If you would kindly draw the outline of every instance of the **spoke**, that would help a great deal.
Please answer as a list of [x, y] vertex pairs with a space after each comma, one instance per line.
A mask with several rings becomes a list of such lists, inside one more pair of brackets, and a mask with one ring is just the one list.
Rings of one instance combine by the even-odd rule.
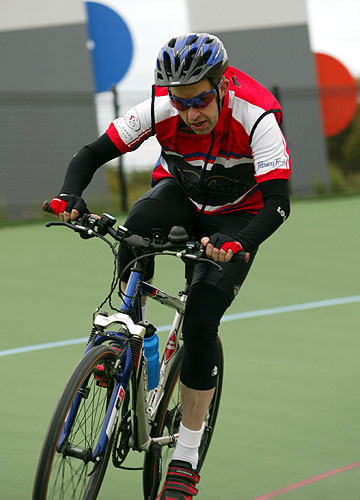
[[[95, 381], [92, 381], [92, 386], [89, 393], [90, 394], [94, 392], [94, 396], [89, 404], [85, 399], [81, 401], [76, 420], [77, 420], [77, 425], [75, 429], [72, 429], [71, 436], [71, 440], [74, 446], [77, 438], [78, 440], [77, 446], [79, 446], [85, 441], [86, 447], [91, 447], [88, 443], [93, 443], [94, 439], [98, 434], [102, 424], [102, 419], [104, 416], [106, 411], [107, 399], [103, 398], [106, 393], [104, 393], [105, 389], [97, 386], [96, 385]], [[88, 430], [89, 419], [91, 420], [90, 425], [90, 436]], [[97, 419], [97, 424], [95, 429], [95, 423]]]
[[[108, 389], [97, 385], [93, 373], [93, 367], [82, 387], [88, 392], [88, 397], [81, 399], [77, 413], [71, 430], [65, 441], [64, 446], [69, 445], [85, 450], [94, 450], [100, 435], [104, 420], [109, 399], [110, 387], [109, 372], [106, 358], [102, 362], [105, 369], [105, 377], [109, 384]], [[82, 499], [85, 492], [91, 476], [87, 474], [93, 470], [89, 467], [97, 467], [93, 462], [86, 463], [82, 460], [69, 455], [64, 457], [61, 453], [55, 452], [48, 488], [48, 499], [64, 500], [71, 499], [78, 500]]]

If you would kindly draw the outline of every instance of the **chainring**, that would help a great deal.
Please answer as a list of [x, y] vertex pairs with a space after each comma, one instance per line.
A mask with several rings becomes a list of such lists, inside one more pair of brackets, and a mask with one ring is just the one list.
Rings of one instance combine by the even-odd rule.
[[112, 462], [115, 467], [120, 468], [125, 460], [129, 452], [130, 448], [129, 441], [131, 433], [131, 422], [130, 418], [131, 414], [128, 410], [122, 417], [120, 425], [119, 425], [115, 435], [113, 448], [112, 455]]

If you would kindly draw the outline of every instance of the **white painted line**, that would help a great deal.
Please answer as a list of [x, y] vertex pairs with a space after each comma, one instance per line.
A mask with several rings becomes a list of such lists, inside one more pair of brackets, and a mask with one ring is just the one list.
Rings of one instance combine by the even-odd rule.
[[[270, 315], [321, 308], [360, 302], [360, 295], [354, 296], [304, 303], [259, 310], [245, 312], [227, 315], [222, 318], [221, 322], [225, 322], [256, 317], [260, 317]], [[60, 341], [8, 349], [0, 351], [0, 357], [5, 356], [24, 353], [46, 349], [85, 343], [89, 337], [81, 337], [83, 338], [78, 338]], [[166, 331], [170, 329], [172, 325], [163, 325], [157, 328], [158, 332]]]

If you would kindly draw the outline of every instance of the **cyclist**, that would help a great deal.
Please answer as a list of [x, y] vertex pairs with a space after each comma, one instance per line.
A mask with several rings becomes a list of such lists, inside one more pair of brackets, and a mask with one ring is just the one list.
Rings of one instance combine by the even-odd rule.
[[[131, 210], [125, 224], [134, 233], [150, 236], [152, 228], [162, 228], [166, 235], [174, 224], [184, 226], [188, 233], [199, 238], [206, 249], [207, 256], [218, 262], [223, 270], [201, 263], [196, 265], [188, 296], [183, 326], [185, 355], [181, 371], [182, 415], [178, 441], [169, 468], [163, 490], [157, 499], [191, 499], [197, 492], [198, 475], [196, 471], [204, 418], [214, 392], [218, 367], [217, 333], [220, 320], [239, 290], [248, 272], [259, 245], [275, 231], [289, 215], [288, 180], [291, 168], [288, 148], [280, 127], [282, 113], [280, 105], [271, 93], [245, 73], [228, 65], [227, 53], [221, 41], [211, 34], [195, 33], [173, 38], [161, 48], [156, 61], [155, 78], [151, 99], [141, 103], [111, 123], [105, 134], [79, 151], [70, 162], [60, 194], [51, 203], [54, 211], [63, 220], [74, 220], [87, 209], [81, 196], [99, 167], [110, 160], [137, 148], [149, 137], [155, 135], [162, 148], [161, 155], [152, 173], [152, 188], [137, 201]], [[250, 263], [229, 263], [232, 255], [243, 249], [251, 253]], [[123, 267], [132, 257], [126, 248], [121, 248], [120, 262]], [[154, 273], [154, 262], [149, 260], [145, 279], [150, 280]]]

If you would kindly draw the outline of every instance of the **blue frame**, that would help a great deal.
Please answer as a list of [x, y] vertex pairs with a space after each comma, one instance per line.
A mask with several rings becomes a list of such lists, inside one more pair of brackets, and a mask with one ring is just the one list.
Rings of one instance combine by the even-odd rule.
[[[92, 454], [92, 461], [95, 462], [96, 457], [102, 454], [106, 448], [109, 438], [107, 434], [107, 430], [111, 419], [117, 410], [118, 401], [122, 402], [122, 395], [126, 393], [130, 375], [132, 363], [131, 348], [127, 346], [123, 369], [119, 375], [119, 379], [114, 388], [111, 397], [102, 427], [99, 439], [95, 449]], [[136, 298], [140, 287], [145, 295], [152, 295], [157, 289], [142, 280], [143, 275], [141, 271], [133, 269], [130, 274], [126, 290], [126, 294], [123, 299], [120, 310], [122, 312], [127, 312], [134, 310]], [[73, 424], [81, 402], [82, 396], [78, 391], [71, 406], [60, 434], [59, 440], [56, 448], [59, 453], [62, 446]], [[84, 350], [83, 357], [95, 346], [99, 346], [107, 340], [107, 336], [97, 335], [93, 343], [89, 343]], [[138, 306], [135, 312], [135, 322], [141, 320], [142, 316], [140, 301], [137, 301]], [[124, 336], [116, 332], [111, 333], [119, 339], [124, 341]]]
[[[123, 371], [119, 374], [119, 381], [115, 384], [102, 429], [96, 449], [91, 458], [95, 459], [96, 454], [101, 454], [104, 450], [108, 441], [108, 438], [106, 434], [106, 430], [113, 411], [114, 406], [117, 402], [122, 387], [126, 394], [126, 391], [130, 375], [132, 358], [131, 353], [131, 349], [127, 346]], [[56, 448], [59, 453], [62, 446], [73, 424], [83, 396], [78, 391], [70, 408], [64, 424], [60, 434], [59, 440]], [[108, 339], [104, 336], [98, 335], [95, 339], [94, 346], [99, 346]], [[113, 331], [113, 335], [124, 341], [124, 336]], [[93, 346], [89, 344], [84, 352], [83, 357]]]

